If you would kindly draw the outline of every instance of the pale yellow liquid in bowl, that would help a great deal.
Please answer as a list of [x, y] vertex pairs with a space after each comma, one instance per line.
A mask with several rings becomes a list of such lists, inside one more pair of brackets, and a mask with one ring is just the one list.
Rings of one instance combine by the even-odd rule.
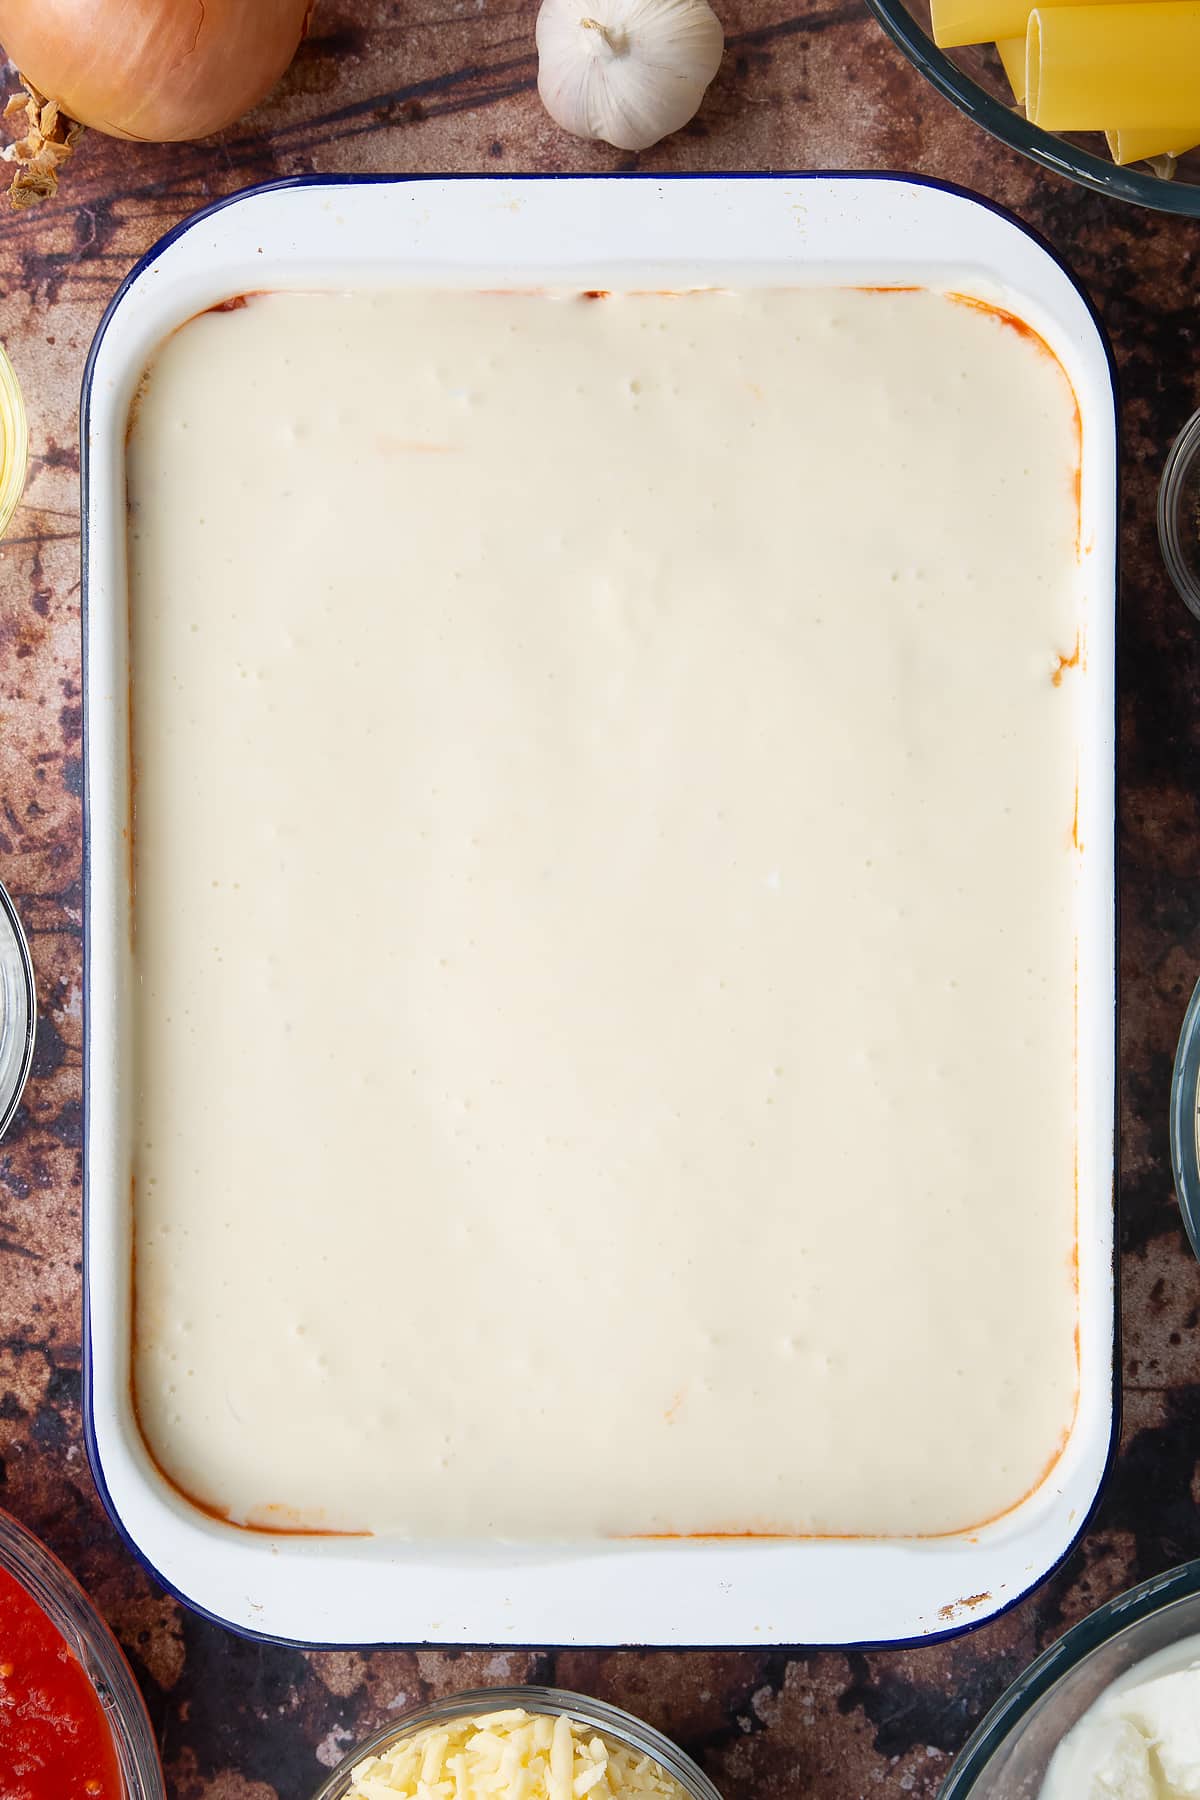
[[583, 296], [450, 293], [270, 296], [190, 322], [165, 345], [146, 383], [129, 445], [136, 797], [136, 1405], [152, 1453], [180, 1488], [237, 1521], [454, 1537], [572, 1538], [672, 1532], [943, 1533], [988, 1520], [1039, 1484], [1070, 1430], [1076, 1399], [1074, 1027], [1076, 688], [1080, 600], [1076, 542], [1077, 409], [1061, 368], [1041, 344], [989, 312], [934, 294], [819, 290]]
[[29, 433], [24, 398], [16, 372], [4, 349], [0, 345], [0, 538], [6, 532], [21, 498], [25, 486], [29, 454]]

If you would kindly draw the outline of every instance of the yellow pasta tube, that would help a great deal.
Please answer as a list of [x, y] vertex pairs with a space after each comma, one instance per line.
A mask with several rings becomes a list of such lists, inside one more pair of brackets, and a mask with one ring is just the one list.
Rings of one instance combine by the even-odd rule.
[[1200, 76], [1200, 0], [1143, 0], [1135, 4], [1119, 3], [1037, 7], [1030, 13], [1027, 38], [1027, 114], [1034, 125], [1051, 130], [1106, 130], [1106, 122], [1119, 117], [1128, 128], [1167, 128], [1168, 135], [1187, 132], [1187, 119], [1195, 117]]
[[1163, 155], [1182, 156], [1200, 143], [1200, 122], [1185, 130], [1178, 128], [1171, 130], [1144, 128], [1106, 130], [1105, 134], [1112, 160], [1121, 166]]
[[[930, 0], [931, 32], [936, 44], [943, 48], [1026, 37], [1028, 16], [1035, 0]], [[1056, 0], [1056, 5], [1096, 5], [1097, 0]], [[1123, 0], [1124, 4], [1138, 3], [1138, 0]]]
[[1018, 105], [1024, 102], [1026, 87], [1026, 40], [1023, 36], [997, 39], [996, 48], [1013, 93], [1014, 99]]

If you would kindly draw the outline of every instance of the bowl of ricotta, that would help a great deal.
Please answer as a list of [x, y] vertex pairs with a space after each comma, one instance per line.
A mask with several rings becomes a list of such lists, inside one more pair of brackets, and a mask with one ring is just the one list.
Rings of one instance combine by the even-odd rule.
[[1078, 1623], [1034, 1662], [988, 1714], [950, 1771], [940, 1800], [1019, 1800], [1100, 1800], [1180, 1800], [1200, 1794], [1200, 1560], [1151, 1579], [1112, 1600]]
[[527, 1686], [459, 1693], [409, 1713], [355, 1747], [324, 1783], [313, 1800], [425, 1800], [426, 1795], [488, 1794], [498, 1800], [568, 1800], [586, 1795], [606, 1800], [721, 1800], [717, 1790], [695, 1763], [666, 1737], [631, 1715], [604, 1702], [552, 1688]]

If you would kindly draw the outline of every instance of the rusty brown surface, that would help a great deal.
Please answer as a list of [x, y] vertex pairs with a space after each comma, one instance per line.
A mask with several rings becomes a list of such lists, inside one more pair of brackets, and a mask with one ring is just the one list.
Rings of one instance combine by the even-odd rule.
[[[203, 147], [147, 148], [87, 137], [56, 203], [0, 219], [0, 329], [26, 387], [34, 455], [26, 499], [0, 555], [0, 870], [29, 924], [43, 1003], [36, 1072], [18, 1128], [0, 1151], [0, 1501], [58, 1549], [112, 1623], [144, 1688], [176, 1800], [303, 1800], [342, 1747], [402, 1702], [471, 1684], [546, 1677], [629, 1705], [689, 1745], [730, 1800], [934, 1794], [951, 1757], [981, 1713], [1035, 1652], [1101, 1599], [1200, 1550], [1200, 1273], [1182, 1238], [1167, 1161], [1166, 1110], [1172, 1046], [1200, 956], [1200, 634], [1170, 589], [1153, 541], [1154, 484], [1167, 443], [1197, 402], [1197, 226], [1101, 200], [1035, 169], [987, 138], [926, 87], [852, 0], [790, 14], [770, 0], [723, 0], [730, 54], [696, 124], [640, 159], [565, 139], [543, 115], [534, 90], [533, 4], [482, 0], [321, 0], [314, 33], [280, 92], [248, 122]], [[156, 237], [201, 204], [256, 180], [308, 172], [746, 169], [787, 166], [912, 169], [955, 178], [1011, 206], [1071, 259], [1097, 302], [1116, 347], [1124, 388], [1121, 846], [1124, 1421], [1122, 1453], [1094, 1527], [1069, 1565], [1015, 1612], [949, 1644], [884, 1653], [300, 1652], [252, 1646], [181, 1610], [138, 1568], [106, 1521], [89, 1476], [80, 1430], [80, 694], [77, 395], [86, 346], [117, 281]]]

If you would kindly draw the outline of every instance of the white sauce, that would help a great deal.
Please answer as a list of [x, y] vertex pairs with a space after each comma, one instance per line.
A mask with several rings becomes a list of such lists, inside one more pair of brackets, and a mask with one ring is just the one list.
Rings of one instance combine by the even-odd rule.
[[560, 1537], [662, 1532], [940, 1533], [987, 1520], [1042, 1480], [1074, 1418], [1074, 673], [1053, 680], [1079, 629], [1074, 398], [1056, 361], [997, 317], [938, 295], [826, 290], [583, 297], [454, 293], [269, 297], [188, 323], [161, 351], [138, 412], [129, 457], [136, 753], [136, 1395], [148, 1444], [182, 1489], [236, 1519], [434, 1535]]
[[1051, 1760], [1041, 1791], [1041, 1800], [1196, 1800], [1200, 1793], [1200, 1636], [1193, 1635], [1143, 1658], [1108, 1686], [1062, 1741]]

